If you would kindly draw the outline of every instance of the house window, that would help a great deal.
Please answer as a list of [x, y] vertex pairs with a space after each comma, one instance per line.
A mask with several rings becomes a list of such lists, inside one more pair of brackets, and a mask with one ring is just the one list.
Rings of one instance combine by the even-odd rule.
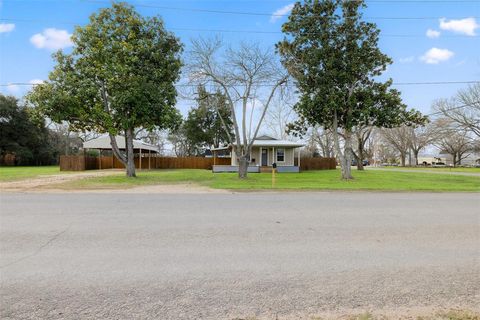
[[284, 162], [285, 156], [285, 149], [277, 149], [276, 155], [277, 161], [278, 162]]

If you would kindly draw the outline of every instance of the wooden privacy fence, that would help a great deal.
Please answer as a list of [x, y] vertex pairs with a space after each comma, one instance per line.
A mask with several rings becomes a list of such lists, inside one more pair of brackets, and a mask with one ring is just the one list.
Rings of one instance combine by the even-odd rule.
[[[212, 169], [214, 162], [214, 158], [192, 157], [158, 157], [154, 156], [150, 157], [147, 154], [140, 159], [138, 156], [134, 158], [136, 168], [141, 169]], [[79, 156], [60, 156], [60, 171], [77, 171], [103, 169], [121, 169], [125, 167], [119, 160], [114, 157], [108, 156], [95, 157]], [[215, 165], [230, 165], [231, 161], [230, 158], [215, 158]]]
[[[334, 158], [325, 158], [314, 157], [310, 158], [301, 158], [300, 161], [300, 171], [317, 170], [331, 170], [336, 169], [336, 159]], [[297, 160], [296, 158], [297, 162], [298, 164], [298, 158]]]
[[[141, 158], [135, 156], [135, 167], [139, 169], [204, 169], [211, 170], [214, 163], [217, 165], [231, 165], [231, 158], [215, 158], [197, 157], [161, 157], [153, 156], [149, 158], [147, 154]], [[107, 156], [97, 157], [81, 156], [60, 156], [60, 171], [77, 171], [103, 169], [120, 169], [124, 168], [123, 164], [115, 157]], [[300, 163], [300, 171], [317, 170], [328, 170], [336, 168], [336, 162], [335, 158], [301, 158]], [[295, 164], [298, 165], [298, 159], [295, 159]]]

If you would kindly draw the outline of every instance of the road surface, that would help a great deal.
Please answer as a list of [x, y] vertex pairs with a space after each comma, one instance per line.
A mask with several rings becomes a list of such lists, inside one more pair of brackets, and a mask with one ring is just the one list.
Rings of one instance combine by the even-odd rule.
[[480, 198], [478, 194], [325, 192], [301, 193], [173, 194], [53, 194], [1, 193], [0, 268], [1, 276], [0, 319], [229, 319], [253, 317], [261, 319], [309, 319], [310, 315], [371, 310], [414, 310], [456, 307], [478, 310], [480, 298]]

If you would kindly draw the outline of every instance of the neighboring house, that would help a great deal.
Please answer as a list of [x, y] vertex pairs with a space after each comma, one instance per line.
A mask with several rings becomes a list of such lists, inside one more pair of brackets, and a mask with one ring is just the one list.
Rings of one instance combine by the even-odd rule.
[[[263, 135], [255, 139], [252, 145], [252, 149], [250, 157], [248, 172], [270, 172], [275, 162], [278, 172], [299, 172], [300, 162], [295, 167], [295, 156], [300, 159], [299, 155], [300, 149], [297, 149], [304, 146], [304, 144], [290, 141], [276, 139], [269, 136]], [[229, 149], [231, 152], [231, 165], [213, 165], [213, 172], [238, 172], [238, 166], [237, 157], [235, 151], [236, 145], [231, 145], [227, 147], [212, 149], [213, 152], [217, 152]]]
[[[100, 151], [105, 150], [112, 150], [111, 141], [109, 136], [100, 136], [100, 137], [84, 142], [83, 145], [84, 150], [91, 149], [95, 149]], [[134, 140], [133, 141], [134, 153], [144, 154], [153, 153], [158, 153], [159, 149], [158, 147], [144, 142], [140, 140]], [[117, 145], [121, 151], [125, 151], [125, 137], [121, 136], [116, 136], [116, 141]]]

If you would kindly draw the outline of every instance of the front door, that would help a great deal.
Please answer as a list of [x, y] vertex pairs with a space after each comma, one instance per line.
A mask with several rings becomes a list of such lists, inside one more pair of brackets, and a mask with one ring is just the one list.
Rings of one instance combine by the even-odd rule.
[[262, 148], [261, 155], [261, 166], [267, 166], [268, 164], [268, 149], [264, 148]]

